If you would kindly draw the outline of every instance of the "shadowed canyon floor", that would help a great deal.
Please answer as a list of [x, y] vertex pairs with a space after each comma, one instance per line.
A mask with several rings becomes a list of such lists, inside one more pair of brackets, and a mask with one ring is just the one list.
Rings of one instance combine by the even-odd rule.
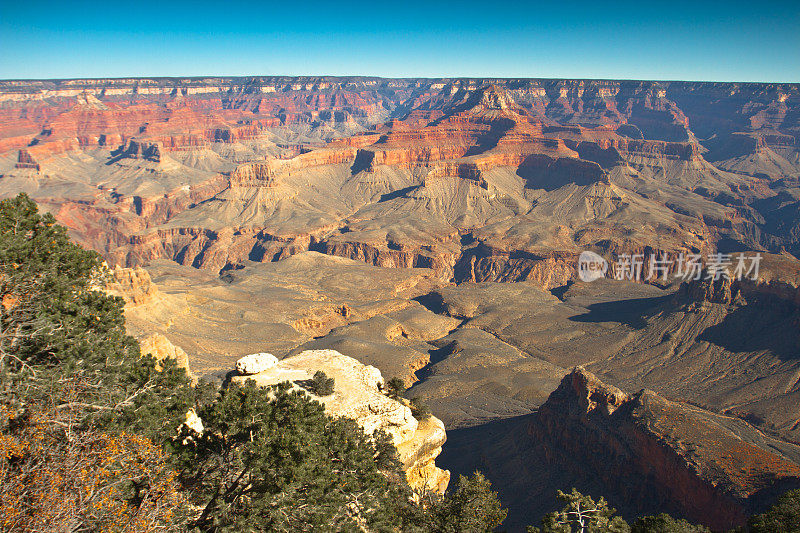
[[[576, 80], [432, 80], [318, 77], [0, 81], [0, 196], [26, 192], [67, 226], [77, 241], [100, 252], [116, 270], [110, 290], [125, 297], [129, 330], [159, 353], [184, 355], [196, 376], [221, 379], [241, 355], [268, 351], [281, 358], [308, 350], [331, 349], [378, 368], [385, 378], [401, 377], [446, 425], [449, 440], [436, 464], [458, 473], [484, 469], [511, 510], [508, 527], [515, 531], [553, 508], [555, 489], [573, 486], [606, 498], [627, 515], [664, 510], [718, 527], [734, 526], [800, 477], [800, 357], [800, 261], [800, 89], [798, 85]], [[763, 261], [756, 279], [676, 282], [670, 265], [668, 280], [650, 284], [606, 279], [588, 283], [577, 280], [577, 255], [589, 249], [612, 261], [623, 254], [640, 254], [644, 263], [663, 254], [762, 253]]]

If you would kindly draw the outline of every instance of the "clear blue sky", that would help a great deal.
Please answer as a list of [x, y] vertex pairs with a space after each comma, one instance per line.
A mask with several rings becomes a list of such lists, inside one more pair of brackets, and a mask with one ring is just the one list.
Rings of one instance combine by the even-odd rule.
[[269, 2], [161, 0], [76, 2], [43, 0], [0, 0], [0, 78], [43, 78], [210, 75], [371, 75], [393, 77], [524, 77], [609, 78], [800, 82], [800, 1], [655, 2], [551, 1], [545, 3], [496, 0], [442, 2], [409, 0], [360, 2], [297, 0]]

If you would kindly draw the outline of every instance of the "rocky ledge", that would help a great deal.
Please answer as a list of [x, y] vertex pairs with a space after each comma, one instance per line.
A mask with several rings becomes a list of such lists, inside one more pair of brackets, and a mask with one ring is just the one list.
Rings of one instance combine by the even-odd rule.
[[744, 525], [747, 515], [760, 511], [780, 493], [800, 485], [800, 467], [795, 461], [799, 449], [795, 445], [769, 437], [740, 419], [710, 412], [691, 405], [669, 401], [649, 390], [628, 394], [599, 380], [594, 374], [578, 367], [565, 377], [534, 418], [529, 431], [549, 462], [598, 482], [606, 493], [625, 503], [630, 514], [645, 514], [661, 509], [706, 525], [715, 530], [725, 530]]
[[[421, 421], [415, 420], [408, 405], [384, 395], [384, 380], [379, 370], [374, 367], [365, 365], [334, 350], [308, 350], [269, 365], [268, 354], [258, 354], [258, 358], [247, 356], [231, 377], [231, 381], [242, 383], [251, 378], [261, 387], [288, 381], [300, 388], [298, 384], [310, 379], [320, 369], [335, 380], [334, 392], [328, 396], [321, 397], [307, 391], [311, 397], [324, 405], [327, 412], [333, 416], [342, 416], [354, 419], [369, 435], [380, 429], [389, 434], [398, 450], [399, 457], [411, 486], [416, 490], [428, 489], [443, 493], [449, 483], [450, 472], [436, 467], [435, 462], [447, 437], [442, 421], [432, 416]], [[259, 364], [250, 364], [257, 359]]]

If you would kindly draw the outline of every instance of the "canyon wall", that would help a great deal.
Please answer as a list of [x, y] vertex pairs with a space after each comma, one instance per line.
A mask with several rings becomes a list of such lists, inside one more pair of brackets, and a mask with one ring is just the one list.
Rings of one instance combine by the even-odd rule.
[[715, 530], [724, 530], [744, 524], [750, 514], [761, 510], [766, 501], [788, 489], [800, 486], [800, 468], [792, 462], [757, 446], [758, 431], [741, 421], [730, 420], [728, 428], [713, 414], [667, 400], [648, 390], [629, 395], [602, 382], [589, 372], [579, 368], [568, 375], [541, 408], [530, 428], [533, 439], [541, 446], [549, 461], [569, 469], [580, 470], [597, 476], [597, 481], [632, 508], [669, 510], [694, 522], [704, 524]]
[[343, 77], [97, 79], [0, 82], [0, 195], [25, 189], [69, 227], [78, 241], [102, 252], [111, 263], [134, 267], [161, 258], [212, 270], [239, 268], [246, 260], [273, 261], [310, 249], [382, 266], [433, 268], [441, 278], [462, 281], [535, 281], [550, 289], [575, 280], [574, 259], [584, 248], [608, 255], [715, 251], [719, 246], [792, 253], [800, 250], [800, 223], [795, 215], [800, 199], [800, 167], [796, 144], [799, 90], [796, 84], [736, 84], [595, 80], [453, 79], [426, 80]]

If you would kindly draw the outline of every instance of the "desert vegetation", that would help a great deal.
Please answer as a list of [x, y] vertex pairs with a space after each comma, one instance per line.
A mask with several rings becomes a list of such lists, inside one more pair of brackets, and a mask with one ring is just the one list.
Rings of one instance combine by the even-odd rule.
[[319, 396], [327, 396], [332, 394], [334, 390], [335, 384], [334, 378], [328, 377], [324, 371], [320, 370], [315, 372], [312, 378], [310, 388], [313, 393]]

